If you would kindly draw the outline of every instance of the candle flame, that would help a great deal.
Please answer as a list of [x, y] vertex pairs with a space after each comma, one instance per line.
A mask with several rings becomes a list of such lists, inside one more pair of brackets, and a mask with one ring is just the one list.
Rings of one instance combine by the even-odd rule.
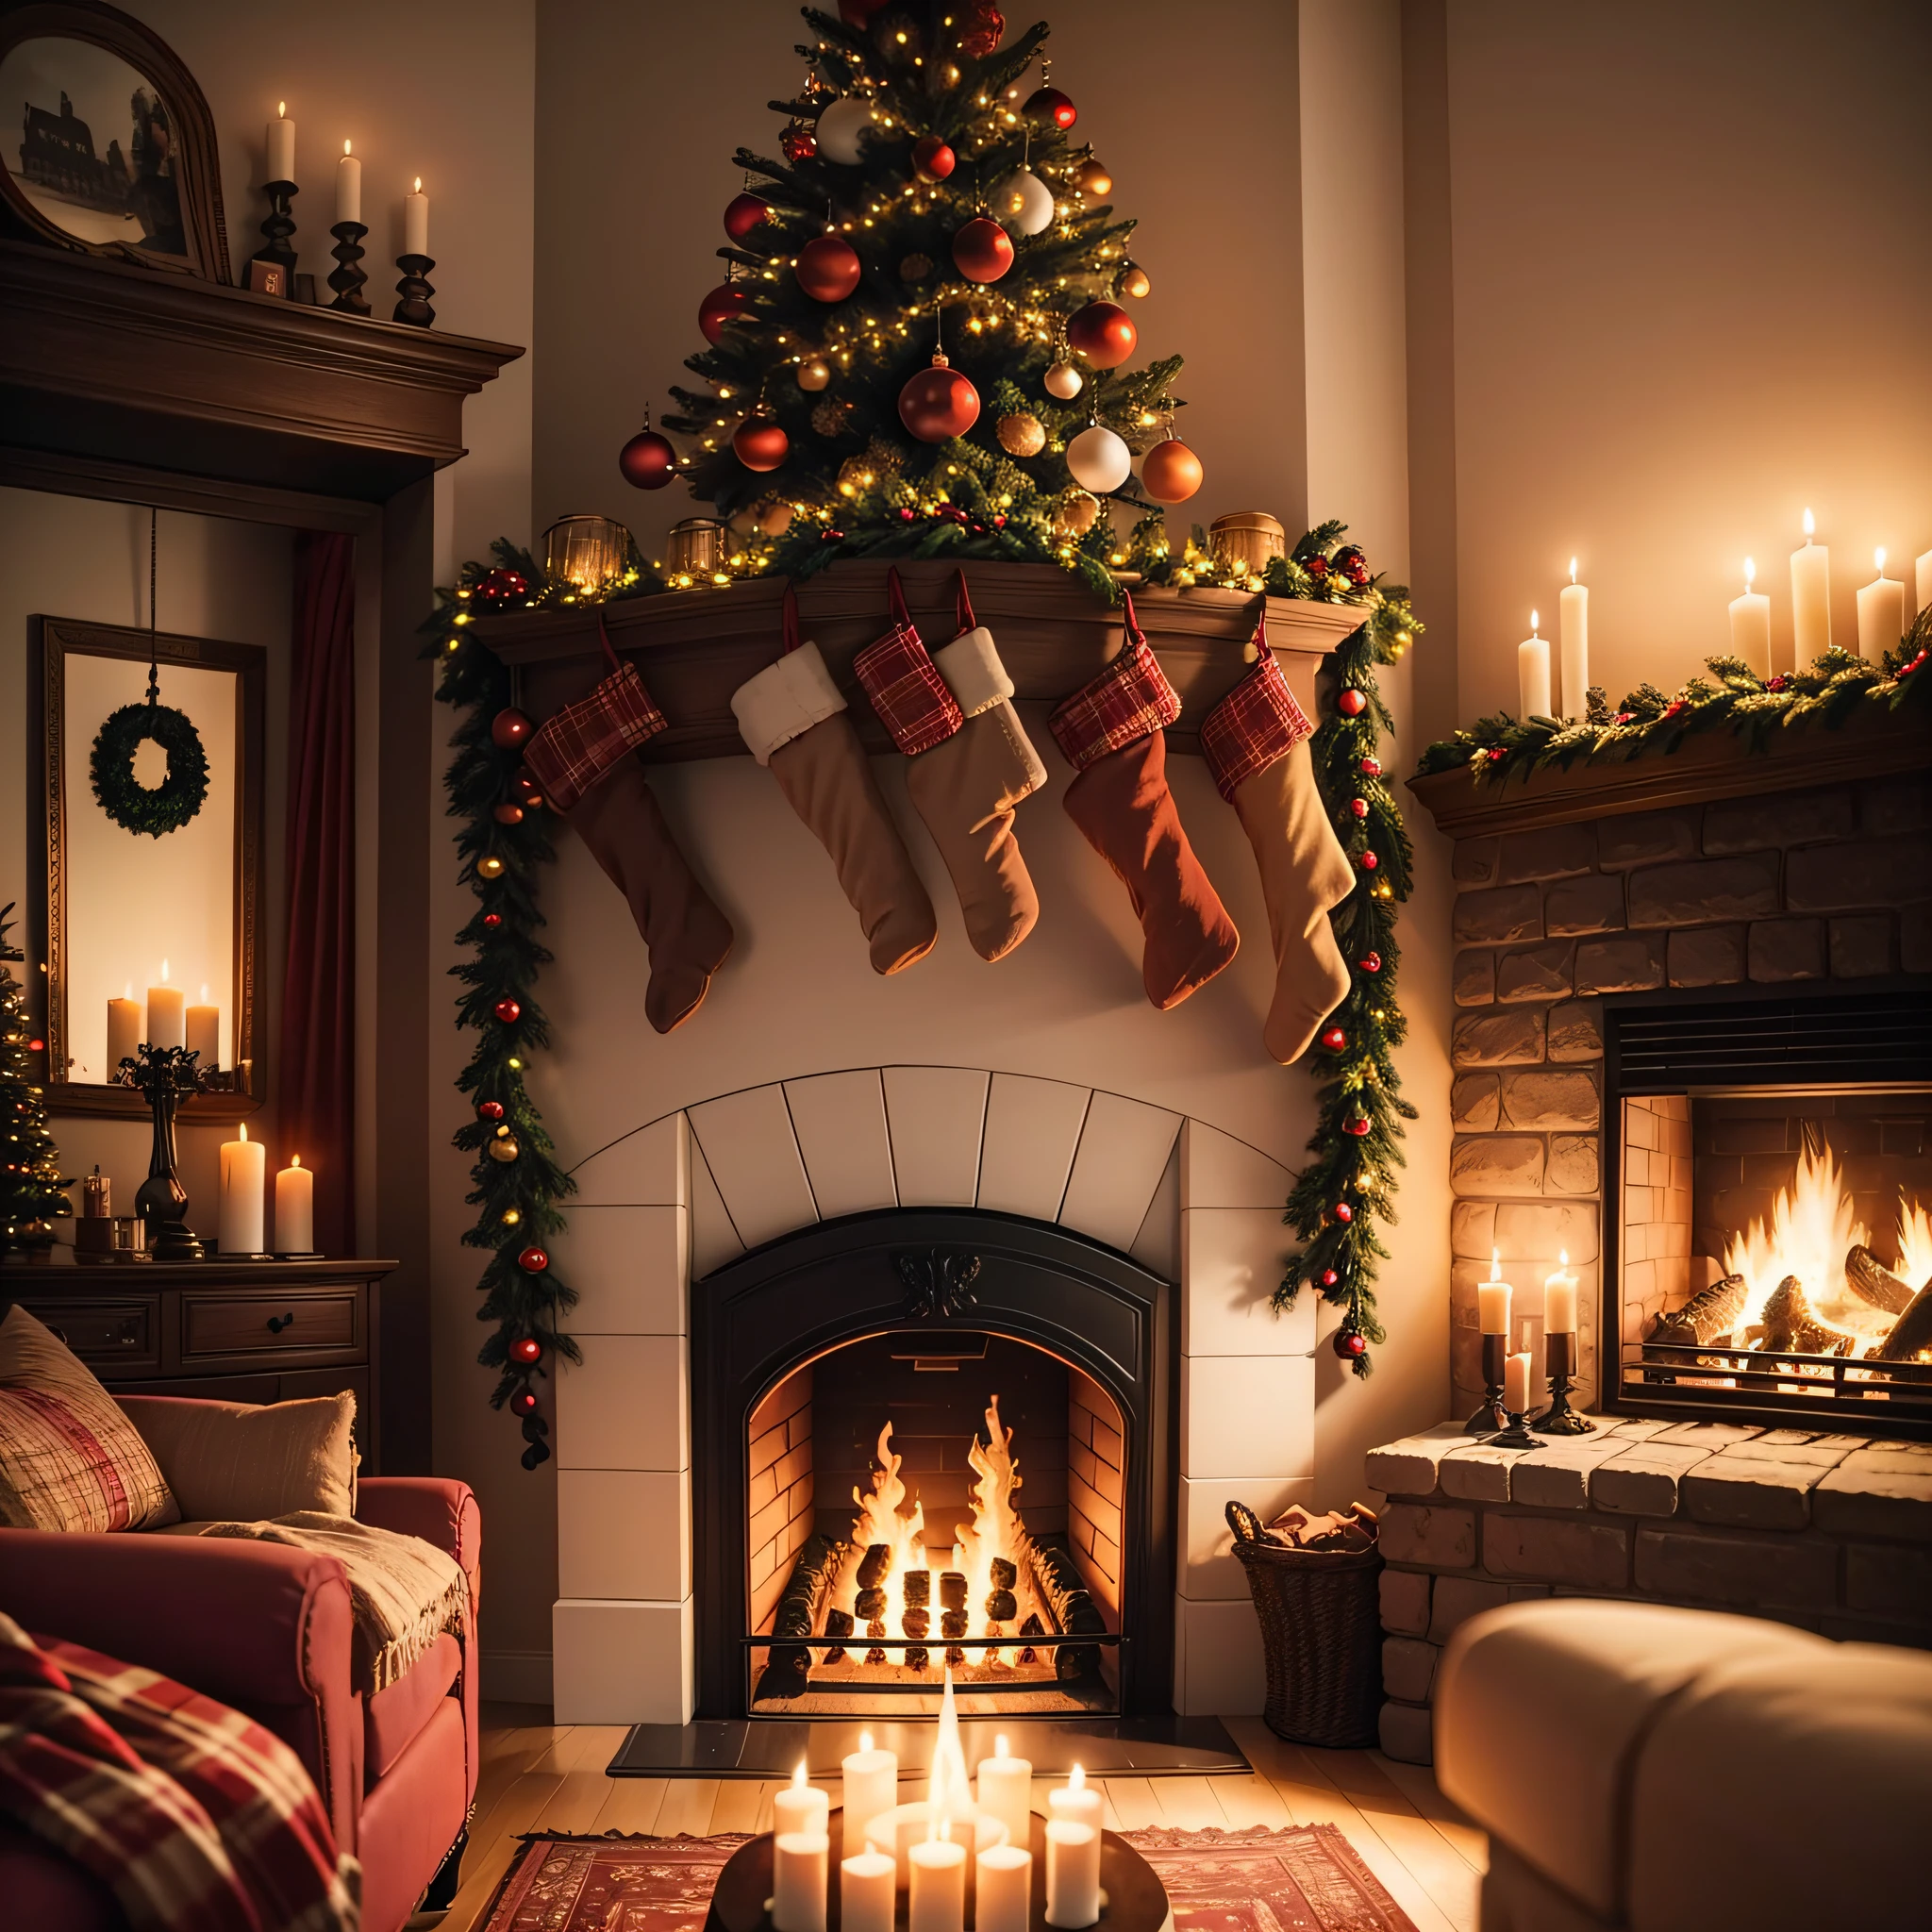
[[1490, 1279], [1493, 1282], [1500, 1281], [1500, 1257], [1499, 1248], [1492, 1246], [1491, 1270]]
[[1566, 1269], [1569, 1267], [1567, 1250], [1559, 1250], [1559, 1266]]
[[804, 1790], [807, 1786], [807, 1765], [805, 1760], [801, 1759], [795, 1769], [791, 1782], [794, 1790]]
[[345, 139], [343, 145], [343, 153], [345, 157], [349, 156], [352, 150], [350, 140]]
[[294, 1168], [299, 1168], [301, 1163], [299, 1155], [291, 1155], [291, 1165]]
[[203, 982], [200, 991], [200, 1002], [205, 1005], [208, 1002], [209, 995], [208, 984]]
[[422, 189], [422, 177], [415, 177], [412, 192], [421, 194]]
[[241, 1141], [244, 1141], [248, 1139], [245, 1122], [240, 1123], [239, 1132]]
[[873, 1737], [869, 1731], [862, 1731], [859, 1742], [859, 1749], [861, 1753], [870, 1753], [873, 1748]]
[[950, 1842], [952, 1836], [952, 1822], [950, 1817], [940, 1819], [936, 1835], [938, 1840], [943, 1842]]
[[1086, 1778], [1082, 1765], [1077, 1762], [1072, 1767], [1068, 1782], [1068, 1790], [1078, 1791], [1085, 1788]]
[[1006, 1734], [997, 1734], [996, 1739], [996, 1756], [1003, 1759], [1008, 1756], [1008, 1739]]
[[161, 982], [165, 985], [169, 979], [169, 961], [164, 958], [160, 974]]
[[1812, 511], [1808, 507], [1804, 510], [1803, 523], [1803, 528], [1808, 543], [1815, 531], [1815, 522]]
[[1574, 585], [1577, 578], [1578, 559], [1574, 555], [1570, 561], [1570, 579]]
[[282, 101], [278, 103], [277, 108], [278, 118], [286, 118], [286, 102]]
[[1531, 616], [1532, 631], [1533, 636], [1537, 634], [1539, 627], [1539, 612], [1533, 608]]
[[1882, 575], [1887, 555], [1886, 547], [1881, 546], [1874, 549], [1874, 569]]
[[1748, 557], [1744, 559], [1743, 568], [1748, 595], [1755, 581], [1756, 571], [1755, 561], [1752, 558]]
[[125, 985], [123, 998], [131, 1001], [132, 997], [132, 991], [131, 978]]

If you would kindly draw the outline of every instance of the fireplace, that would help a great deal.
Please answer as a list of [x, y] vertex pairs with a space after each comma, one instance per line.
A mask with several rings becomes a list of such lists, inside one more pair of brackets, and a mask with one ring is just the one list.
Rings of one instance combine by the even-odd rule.
[[1932, 1021], [1923, 983], [1885, 982], [1855, 993], [1623, 996], [1605, 1001], [1604, 1145], [1613, 1204], [1604, 1231], [1605, 1333], [1621, 1336], [1621, 1365], [1610, 1407], [1628, 1414], [1705, 1418], [1932, 1438]]
[[728, 1718], [910, 1717], [934, 1714], [949, 1671], [962, 1713], [1024, 1718], [1135, 1714], [1171, 1708], [1178, 1299], [1172, 1286], [1109, 1248], [1056, 1227], [993, 1212], [890, 1209], [842, 1217], [771, 1242], [692, 1285], [691, 1325], [694, 1571], [699, 1714]]

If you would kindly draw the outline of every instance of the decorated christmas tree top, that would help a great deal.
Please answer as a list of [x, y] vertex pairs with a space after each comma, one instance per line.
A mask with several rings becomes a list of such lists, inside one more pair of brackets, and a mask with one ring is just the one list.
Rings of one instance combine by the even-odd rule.
[[48, 1129], [45, 1093], [34, 1067], [34, 1057], [44, 1050], [44, 1042], [33, 1037], [23, 988], [6, 962], [22, 958], [7, 940], [13, 906], [0, 908], [0, 1248], [41, 1245], [52, 1240], [51, 1220], [71, 1215], [73, 1209], [63, 1191], [74, 1184], [58, 1174], [58, 1154]]
[[784, 117], [776, 158], [741, 149], [747, 187], [724, 210], [726, 279], [703, 299], [698, 324], [711, 346], [688, 364], [710, 388], [675, 391], [683, 452], [652, 432], [626, 446], [625, 474], [648, 488], [680, 475], [751, 539], [752, 566], [803, 575], [837, 555], [933, 554], [1062, 562], [1103, 583], [1120, 546], [1095, 499], [1114, 495], [1141, 522], [1141, 548], [1159, 531], [1158, 505], [1192, 495], [1201, 465], [1172, 434], [1178, 357], [1129, 371], [1138, 338], [1129, 308], [1149, 284], [1126, 252], [1133, 223], [1114, 219], [1107, 168], [1069, 136], [1078, 113], [1069, 95], [1034, 75], [1049, 31], [1037, 25], [1003, 49], [1004, 21], [988, 0], [843, 0], [837, 18], [807, 8], [806, 78], [795, 99], [771, 104]]

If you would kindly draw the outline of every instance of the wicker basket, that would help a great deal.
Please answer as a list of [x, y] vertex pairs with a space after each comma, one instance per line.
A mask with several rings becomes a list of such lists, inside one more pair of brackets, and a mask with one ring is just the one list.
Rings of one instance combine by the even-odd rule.
[[1284, 1547], [1262, 1540], [1262, 1525], [1253, 1510], [1231, 1501], [1225, 1510], [1260, 1624], [1266, 1663], [1265, 1724], [1289, 1741], [1335, 1748], [1359, 1748], [1376, 1743], [1378, 1711], [1382, 1701], [1378, 1584], [1383, 1560], [1378, 1550], [1334, 1552]]

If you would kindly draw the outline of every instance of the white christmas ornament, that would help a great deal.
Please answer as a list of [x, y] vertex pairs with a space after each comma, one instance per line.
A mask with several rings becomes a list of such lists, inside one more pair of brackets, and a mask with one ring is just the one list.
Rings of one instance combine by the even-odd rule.
[[1054, 218], [1056, 204], [1051, 189], [1029, 170], [1023, 167], [1003, 179], [993, 192], [991, 205], [994, 217], [1006, 226], [1023, 236], [1033, 236], [1046, 229]]
[[1068, 362], [1058, 361], [1049, 366], [1042, 379], [1043, 386], [1050, 394], [1063, 402], [1076, 396], [1083, 385], [1083, 378], [1077, 368]]
[[1076, 482], [1094, 494], [1107, 494], [1116, 490], [1126, 480], [1131, 469], [1131, 454], [1125, 441], [1109, 428], [1096, 425], [1079, 433], [1068, 445], [1066, 456], [1068, 468]]
[[844, 96], [830, 103], [819, 115], [814, 129], [819, 154], [840, 165], [856, 165], [861, 160], [860, 139], [874, 125], [873, 102], [861, 96]]

